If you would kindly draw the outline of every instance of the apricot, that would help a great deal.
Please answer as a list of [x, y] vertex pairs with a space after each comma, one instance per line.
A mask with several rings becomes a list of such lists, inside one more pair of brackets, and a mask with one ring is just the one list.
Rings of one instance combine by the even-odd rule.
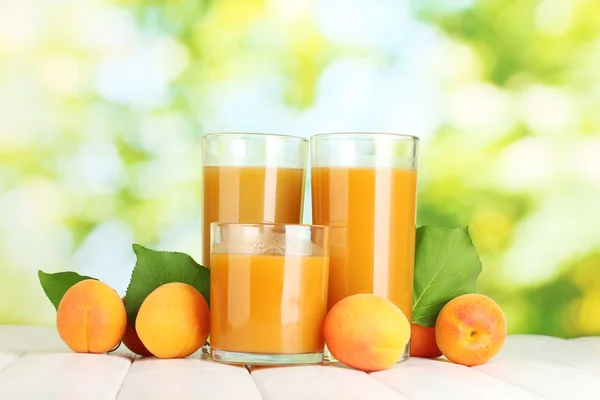
[[369, 372], [387, 369], [399, 360], [410, 338], [410, 325], [405, 315], [396, 305], [387, 300], [372, 294], [356, 294], [343, 299], [334, 305], [325, 318], [323, 331], [325, 340], [329, 350], [334, 357], [342, 363], [353, 368]]
[[[143, 344], [139, 338], [137, 333], [133, 327], [128, 320], [125, 332], [123, 337], [122, 342], [130, 351], [141, 356], [152, 356], [152, 355]], [[125, 297], [123, 297], [121, 301], [125, 302]]]
[[414, 357], [433, 358], [441, 357], [442, 353], [438, 347], [436, 342], [435, 331], [435, 327], [425, 327], [414, 323], [411, 325], [410, 356]]
[[78, 282], [67, 290], [60, 302], [57, 311], [56, 321], [58, 332], [61, 338], [73, 351], [81, 353], [103, 353], [112, 350], [119, 344], [123, 337], [127, 322], [125, 307], [116, 291], [104, 283], [96, 280], [89, 279]]
[[200, 292], [193, 287], [187, 284], [175, 282], [162, 285], [153, 291], [142, 303], [135, 321], [135, 329], [145, 347], [154, 355], [159, 358], [184, 358], [198, 350], [207, 340], [209, 333], [209, 309], [206, 301]]
[[506, 322], [504, 314], [499, 306], [490, 298], [481, 294], [467, 294], [455, 298], [446, 304], [440, 312], [436, 320], [435, 333], [437, 345], [442, 352], [450, 361], [467, 366], [473, 366], [485, 363], [498, 353], [504, 343], [506, 336]]

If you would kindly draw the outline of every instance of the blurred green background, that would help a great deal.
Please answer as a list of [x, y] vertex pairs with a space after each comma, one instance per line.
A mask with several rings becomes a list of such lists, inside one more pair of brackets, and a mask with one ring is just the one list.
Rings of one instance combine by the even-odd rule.
[[124, 293], [134, 262], [133, 241], [156, 248], [183, 251], [201, 259], [201, 134], [213, 131], [259, 131], [304, 135], [332, 131], [385, 131], [414, 133], [421, 137], [420, 182], [418, 224], [469, 225], [484, 264], [479, 290], [495, 298], [506, 312], [510, 333], [539, 333], [565, 337], [600, 334], [600, 25], [598, 0], [471, 0], [439, 1], [367, 0], [153, 1], [131, 0], [0, 0], [0, 323], [54, 324], [54, 310], [39, 286], [35, 272], [71, 270], [98, 277]]

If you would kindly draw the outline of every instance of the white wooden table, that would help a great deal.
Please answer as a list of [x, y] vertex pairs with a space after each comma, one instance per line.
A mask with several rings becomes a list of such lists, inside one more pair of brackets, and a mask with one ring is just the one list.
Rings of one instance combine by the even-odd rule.
[[413, 358], [386, 371], [367, 374], [338, 365], [247, 369], [242, 367], [214, 363], [198, 355], [186, 359], [160, 360], [153, 358], [136, 358], [126, 350], [118, 350], [115, 355], [74, 354], [63, 344], [54, 328], [0, 325], [0, 400], [57, 399], [220, 399], [267, 400], [370, 399], [458, 399], [462, 400], [523, 399], [600, 399], [600, 337], [567, 340], [542, 336], [510, 336], [500, 354], [487, 364], [470, 368], [439, 360]]

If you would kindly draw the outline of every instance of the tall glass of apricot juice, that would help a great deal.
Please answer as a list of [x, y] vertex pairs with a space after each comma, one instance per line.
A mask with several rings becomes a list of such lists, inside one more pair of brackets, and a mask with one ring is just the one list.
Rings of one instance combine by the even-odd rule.
[[211, 359], [222, 362], [253, 364], [297, 364], [318, 363], [322, 361], [324, 345], [323, 324], [327, 309], [329, 249], [328, 244], [328, 228], [324, 226], [281, 224], [240, 224], [212, 223], [211, 276], [210, 280], [211, 306], [210, 317]]
[[[412, 314], [416, 212], [416, 197], [418, 138], [407, 135], [376, 133], [334, 133], [313, 135], [311, 139], [312, 172], [311, 177], [313, 223], [330, 226], [330, 263], [328, 309], [347, 296], [360, 293], [373, 293], [389, 300], [399, 307], [410, 322]], [[400, 361], [409, 357], [408, 345]]]
[[204, 135], [203, 141], [203, 265], [210, 268], [210, 224], [214, 222], [245, 223], [301, 223], [302, 215], [306, 166], [308, 154], [308, 140], [300, 137], [268, 134], [246, 133], [215, 133]]

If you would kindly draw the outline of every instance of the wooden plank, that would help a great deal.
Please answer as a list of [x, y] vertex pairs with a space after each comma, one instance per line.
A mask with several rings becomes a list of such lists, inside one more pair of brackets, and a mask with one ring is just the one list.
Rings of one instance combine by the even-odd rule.
[[37, 354], [26, 355], [16, 361], [0, 372], [0, 399], [7, 400], [37, 399], [52, 400], [75, 399], [98, 400], [114, 400], [132, 362], [127, 358], [115, 356], [71, 353], [72, 354]]
[[[549, 360], [536, 360], [531, 358], [527, 360], [509, 361], [493, 360], [486, 364], [472, 368], [537, 394], [545, 398], [561, 400], [568, 399], [589, 400], [596, 400], [600, 398], [600, 378], [595, 374], [559, 361]], [[552, 352], [552, 347], [547, 349]]]
[[522, 361], [541, 360], [552, 361], [561, 363], [586, 370], [600, 375], [600, 337], [587, 337], [567, 340], [559, 338], [536, 335], [510, 335], [500, 353], [492, 361]]
[[376, 379], [362, 372], [341, 367], [333, 366], [316, 365], [314, 366], [303, 366], [254, 369], [251, 374], [264, 399], [269, 400], [350, 400], [376, 399], [381, 400], [401, 400], [406, 398]]
[[[42, 327], [22, 326], [0, 325], [0, 371], [4, 369], [27, 353], [38, 352], [50, 343], [56, 350], [56, 342], [52, 340], [52, 328]], [[67, 346], [62, 346], [58, 350], [64, 350]], [[56, 333], [59, 341], [62, 342]]]
[[51, 327], [18, 326], [10, 325], [0, 325], [0, 352], [21, 355], [38, 352], [57, 351], [65, 351], [69, 349], [61, 340], [55, 328]]
[[175, 399], [179, 400], [196, 399], [227, 400], [231, 399], [260, 400], [261, 397], [247, 370], [243, 367], [220, 364], [201, 359], [177, 359], [161, 360], [152, 357], [148, 358], [139, 358], [135, 360], [124, 382], [118, 400], [157, 399]]
[[0, 352], [0, 371], [5, 368], [12, 363], [17, 360], [20, 356], [16, 354], [4, 353]]
[[577, 346], [581, 346], [586, 352], [595, 357], [600, 357], [600, 336], [590, 336], [586, 337], [581, 337], [567, 340], [568, 342]]
[[530, 392], [470, 368], [442, 360], [433, 360], [418, 358], [412, 358], [405, 362], [398, 364], [389, 370], [371, 373], [371, 376], [383, 382], [399, 393], [410, 399], [434, 399], [438, 398], [448, 400], [502, 400], [506, 399], [525, 400], [537, 400], [542, 398]]
[[542, 360], [558, 361], [562, 359], [569, 359], [572, 350], [569, 345], [567, 340], [559, 338], [539, 335], [511, 335], [507, 337], [504, 345], [501, 350], [493, 359], [493, 361], [501, 361]]
[[[600, 375], [600, 337], [581, 337], [583, 338], [571, 339], [567, 341], [572, 354], [568, 360], [571, 364], [590, 372]], [[568, 361], [563, 359], [562, 361]]]

